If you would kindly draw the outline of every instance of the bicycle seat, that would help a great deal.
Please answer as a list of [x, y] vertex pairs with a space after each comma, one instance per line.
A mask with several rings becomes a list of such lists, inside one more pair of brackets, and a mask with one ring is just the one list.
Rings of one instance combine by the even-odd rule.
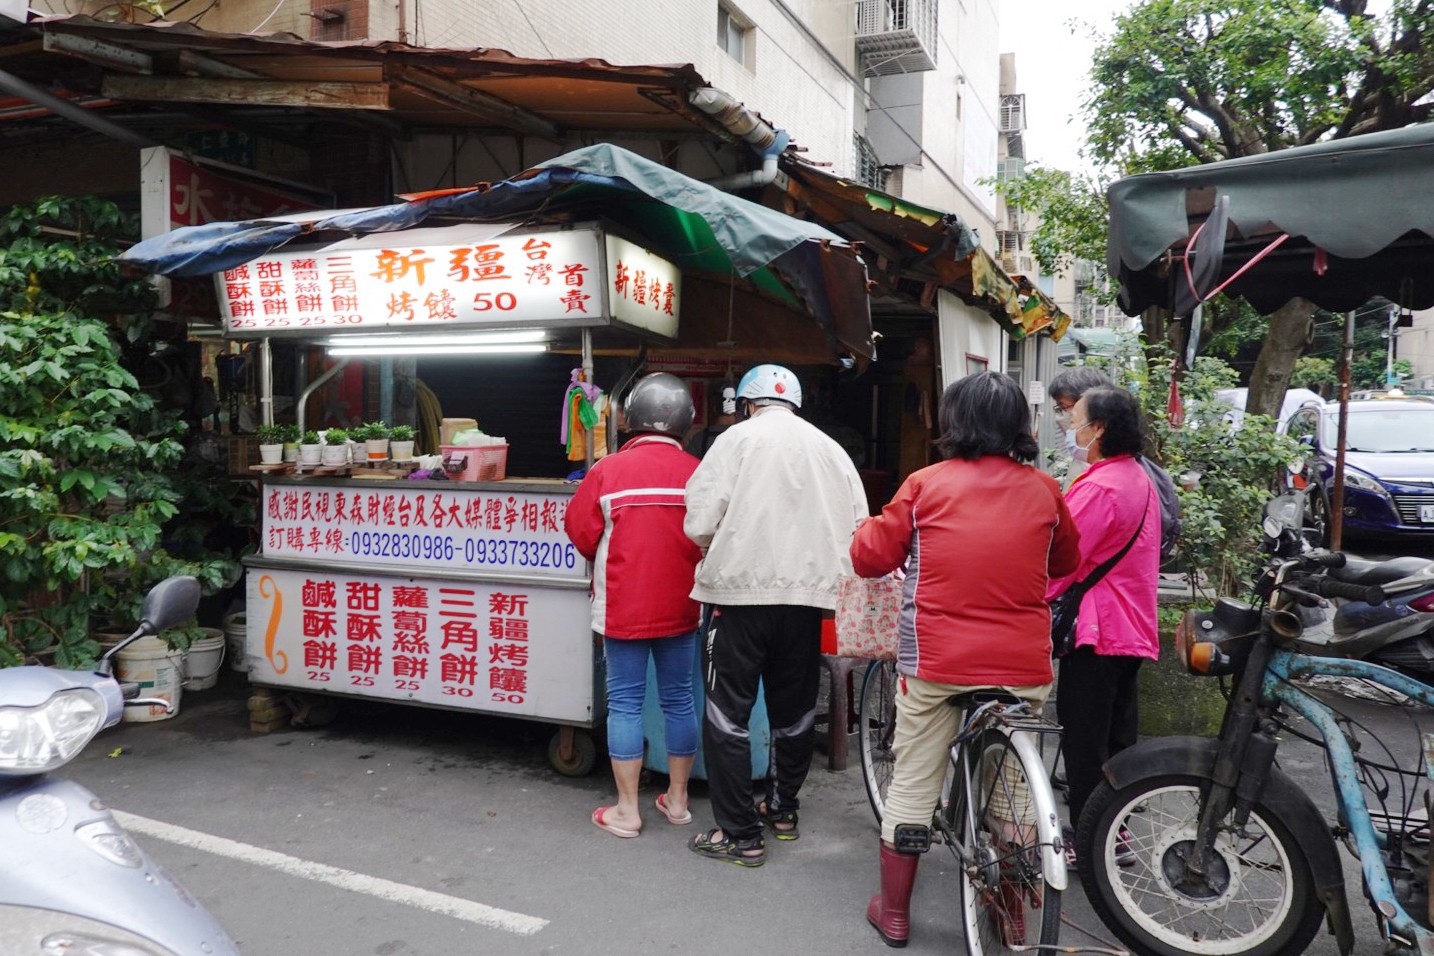
[[1361, 585], [1383, 585], [1418, 573], [1431, 563], [1428, 559], [1416, 557], [1400, 557], [1382, 561], [1370, 561], [1354, 558], [1347, 558], [1345, 566], [1330, 572], [1330, 577], [1346, 582]]
[[1023, 701], [1014, 695], [998, 689], [979, 689], [951, 696], [947, 701], [949, 705], [964, 710], [970, 710], [982, 704], [994, 701], [1009, 704], [1019, 704]]

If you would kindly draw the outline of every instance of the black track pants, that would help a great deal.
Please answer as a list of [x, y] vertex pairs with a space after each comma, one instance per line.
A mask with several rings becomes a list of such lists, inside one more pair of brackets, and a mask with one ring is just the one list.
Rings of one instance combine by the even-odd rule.
[[1060, 660], [1057, 694], [1057, 715], [1063, 729], [1062, 740], [1072, 826], [1076, 825], [1086, 801], [1101, 779], [1101, 769], [1106, 761], [1137, 741], [1139, 728], [1137, 679], [1143, 658], [1131, 656], [1097, 655], [1089, 645], [1072, 652]]
[[748, 723], [761, 679], [771, 728], [772, 740], [767, 797], [770, 812], [798, 808], [798, 792], [810, 769], [814, 740], [814, 722], [819, 680], [821, 609], [802, 606], [715, 606], [704, 637], [702, 661], [706, 695], [703, 737], [710, 796], [715, 822], [727, 834], [742, 839], [758, 836], [762, 828], [753, 803], [751, 751]]

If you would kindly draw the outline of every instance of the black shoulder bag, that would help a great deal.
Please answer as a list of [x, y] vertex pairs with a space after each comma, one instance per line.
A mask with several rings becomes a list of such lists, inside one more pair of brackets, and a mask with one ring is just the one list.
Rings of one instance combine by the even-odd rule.
[[1148, 497], [1140, 522], [1134, 535], [1118, 552], [1091, 571], [1085, 578], [1072, 584], [1065, 592], [1051, 602], [1051, 629], [1052, 657], [1062, 658], [1074, 650], [1077, 618], [1082, 599], [1132, 548], [1143, 529], [1149, 502]]

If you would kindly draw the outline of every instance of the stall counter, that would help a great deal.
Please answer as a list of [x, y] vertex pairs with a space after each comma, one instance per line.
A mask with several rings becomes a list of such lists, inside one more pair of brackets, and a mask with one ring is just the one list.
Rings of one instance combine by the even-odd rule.
[[247, 600], [246, 663], [252, 684], [504, 715], [591, 729], [601, 717], [598, 663], [591, 631], [588, 565], [563, 532], [564, 514], [576, 486], [556, 479], [473, 482], [269, 477], [261, 483], [262, 553], [245, 559]]

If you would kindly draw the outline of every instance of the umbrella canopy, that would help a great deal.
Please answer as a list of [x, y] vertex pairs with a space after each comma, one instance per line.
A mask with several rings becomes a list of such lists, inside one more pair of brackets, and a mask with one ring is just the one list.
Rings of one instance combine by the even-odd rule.
[[500, 182], [407, 197], [404, 202], [364, 209], [314, 212], [274, 219], [214, 223], [183, 228], [142, 241], [123, 253], [120, 260], [158, 274], [179, 277], [211, 274], [248, 262], [296, 239], [319, 239], [325, 234], [365, 235], [457, 221], [496, 222], [565, 222], [600, 219], [616, 223], [688, 273], [740, 278], [765, 299], [814, 316], [834, 340], [868, 358], [873, 352], [865, 266], [855, 249], [836, 233], [726, 193], [612, 144], [599, 144], [570, 152]]
[[1434, 125], [1421, 125], [1161, 173], [1144, 174], [1120, 179], [1109, 188], [1110, 222], [1107, 269], [1120, 283], [1120, 306], [1133, 316], [1154, 305], [1173, 309], [1186, 270], [1178, 258], [1221, 197], [1228, 197], [1228, 226], [1217, 280], [1199, 291], [1202, 296], [1241, 270], [1283, 233], [1290, 237], [1225, 289], [1226, 294], [1244, 297], [1264, 315], [1298, 295], [1332, 311], [1348, 311], [1379, 294], [1412, 309], [1434, 305]]

